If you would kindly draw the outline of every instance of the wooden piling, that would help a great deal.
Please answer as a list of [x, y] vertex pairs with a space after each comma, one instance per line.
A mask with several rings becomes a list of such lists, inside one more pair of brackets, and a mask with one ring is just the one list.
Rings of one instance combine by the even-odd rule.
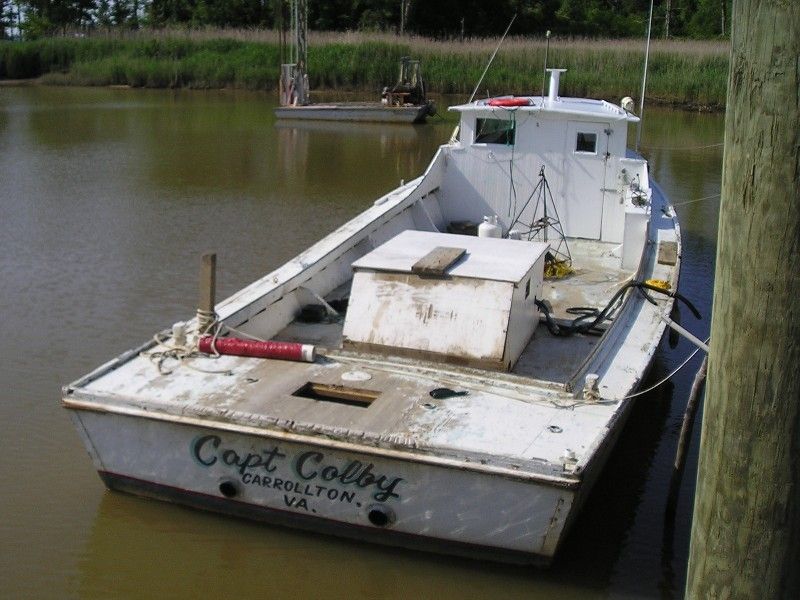
[[734, 0], [732, 18], [732, 41], [725, 134], [725, 148], [710, 353], [686, 591], [688, 599], [727, 598], [800, 598], [800, 350], [800, 109], [800, 3], [786, 0]]

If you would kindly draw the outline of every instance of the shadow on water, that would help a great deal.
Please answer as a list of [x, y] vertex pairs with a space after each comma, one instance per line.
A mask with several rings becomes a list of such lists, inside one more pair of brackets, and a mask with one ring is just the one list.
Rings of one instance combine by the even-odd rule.
[[104, 495], [81, 561], [80, 576], [74, 591], [82, 598], [123, 597], [229, 597], [233, 589], [239, 598], [268, 597], [380, 598], [482, 598], [498, 595], [510, 598], [545, 597], [559, 599], [587, 598], [587, 591], [582, 584], [560, 579], [535, 568], [485, 563], [358, 542], [230, 518], [110, 492]]

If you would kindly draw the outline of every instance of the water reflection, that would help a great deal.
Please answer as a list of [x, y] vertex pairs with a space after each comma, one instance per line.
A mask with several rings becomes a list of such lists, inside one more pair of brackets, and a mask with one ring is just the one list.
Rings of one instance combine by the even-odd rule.
[[[449, 138], [454, 124], [436, 120], [423, 127], [325, 124], [275, 124], [271, 98], [264, 94], [91, 89], [5, 88], [0, 98], [0, 304], [4, 312], [1, 357], [0, 438], [4, 440], [0, 476], [7, 485], [0, 508], [0, 578], [11, 597], [242, 597], [272, 595], [350, 597], [537, 597], [567, 598], [680, 596], [684, 581], [699, 426], [696, 430], [672, 528], [663, 519], [672, 458], [697, 356], [671, 383], [642, 398], [552, 570], [546, 572], [377, 547], [222, 517], [104, 491], [58, 401], [58, 387], [193, 311], [198, 255], [210, 249], [220, 252], [219, 294], [226, 296], [274, 268], [368, 206], [378, 196], [423, 172], [439, 143]], [[652, 172], [676, 203], [719, 193], [721, 148], [684, 152], [665, 148], [706, 146], [722, 140], [722, 117], [649, 109], [643, 137]], [[714, 199], [678, 205], [684, 239], [681, 291], [705, 313], [703, 321], [684, 314], [684, 326], [703, 339], [708, 333], [718, 202]], [[673, 350], [663, 341], [649, 381], [655, 381], [676, 367], [694, 348], [682, 339]]]
[[[428, 145], [420, 142], [421, 132], [430, 132], [423, 126], [369, 123], [348, 123], [317, 121], [276, 121], [274, 126], [277, 132], [281, 172], [288, 181], [294, 181], [293, 176], [298, 169], [302, 172], [311, 164], [326, 163], [347, 178], [369, 177], [368, 166], [377, 155], [387, 165], [394, 163], [394, 171], [413, 173], [413, 169], [423, 160], [423, 154], [429, 150]], [[340, 142], [343, 136], [356, 142], [342, 146]]]
[[529, 598], [540, 593], [555, 599], [600, 597], [599, 590], [586, 589], [582, 584], [528, 568], [479, 563], [447, 557], [361, 544], [350, 541], [199, 512], [109, 492], [103, 497], [81, 564], [77, 593], [84, 598], [99, 598], [111, 595], [127, 597], [263, 597], [387, 598], [472, 597], [490, 597], [499, 594], [511, 598]]

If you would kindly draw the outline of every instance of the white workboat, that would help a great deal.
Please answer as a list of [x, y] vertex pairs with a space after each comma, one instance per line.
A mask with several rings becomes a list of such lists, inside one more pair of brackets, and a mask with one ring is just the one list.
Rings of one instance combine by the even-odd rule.
[[[483, 100], [450, 109], [460, 112], [460, 135], [440, 147], [424, 174], [377, 199], [373, 205], [292, 260], [215, 306], [214, 317], [205, 312], [102, 366], [64, 389], [63, 399], [104, 483], [110, 488], [220, 512], [388, 544], [502, 560], [549, 563], [586, 498], [621, 430], [663, 333], [675, 298], [653, 288], [677, 288], [681, 238], [672, 210], [648, 176], [647, 162], [626, 152], [626, 130], [638, 117], [606, 101], [558, 97], [558, 70], [553, 71], [549, 96]], [[209, 332], [198, 347], [228, 352], [243, 338], [287, 343], [248, 345], [298, 360], [197, 353], [200, 327]], [[570, 307], [594, 307], [576, 316]]]

